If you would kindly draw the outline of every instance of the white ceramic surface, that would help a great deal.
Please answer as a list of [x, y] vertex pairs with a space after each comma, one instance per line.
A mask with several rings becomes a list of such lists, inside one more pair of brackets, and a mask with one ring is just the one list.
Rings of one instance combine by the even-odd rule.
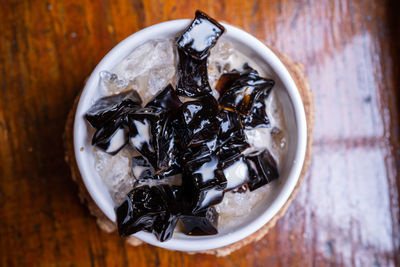
[[[276, 91], [281, 102], [286, 122], [288, 134], [288, 147], [286, 159], [279, 165], [280, 177], [276, 187], [242, 222], [234, 226], [220, 231], [218, 235], [197, 237], [187, 236], [182, 233], [175, 233], [172, 239], [166, 242], [159, 242], [151, 233], [137, 232], [134, 236], [150, 244], [168, 249], [184, 251], [194, 251], [212, 249], [228, 245], [238, 241], [252, 234], [264, 225], [280, 210], [291, 194], [299, 178], [304, 160], [306, 148], [306, 122], [303, 104], [295, 83], [287, 70], [275, 54], [261, 42], [251, 35], [233, 26], [223, 24], [226, 29], [224, 38], [232, 43], [242, 53], [252, 59], [262, 68], [269, 68], [275, 81], [282, 89]], [[110, 220], [115, 221], [114, 203], [106, 187], [94, 167], [94, 158], [87, 124], [83, 116], [95, 99], [99, 98], [99, 72], [103, 70], [110, 70], [137, 47], [146, 42], [153, 39], [170, 38], [179, 34], [189, 25], [190, 20], [173, 20], [148, 27], [128, 37], [111, 50], [100, 62], [90, 76], [81, 95], [75, 116], [74, 129], [74, 146], [77, 163], [84, 182], [92, 198], [98, 206]]]

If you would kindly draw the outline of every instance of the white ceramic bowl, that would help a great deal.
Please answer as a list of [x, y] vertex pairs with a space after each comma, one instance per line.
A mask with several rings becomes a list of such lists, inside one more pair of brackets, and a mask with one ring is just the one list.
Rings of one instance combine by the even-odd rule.
[[[286, 68], [274, 53], [261, 42], [251, 35], [233, 26], [222, 24], [227, 29], [224, 38], [229, 41], [241, 52], [253, 60], [262, 68], [270, 68], [273, 73], [273, 80], [283, 89], [276, 91], [282, 105], [288, 132], [288, 145], [287, 156], [279, 166], [280, 174], [278, 186], [240, 223], [226, 229], [220, 230], [219, 234], [214, 236], [203, 236], [199, 237], [187, 236], [182, 233], [175, 233], [172, 239], [166, 242], [159, 242], [152, 234], [144, 232], [138, 232], [134, 236], [146, 242], [156, 246], [174, 250], [187, 251], [195, 251], [213, 249], [234, 243], [252, 234], [268, 222], [282, 207], [288, 199], [298, 181], [304, 160], [306, 148], [306, 122], [303, 104], [295, 83]], [[106, 55], [97, 66], [88, 80], [80, 98], [75, 117], [74, 128], [74, 145], [76, 160], [84, 182], [91, 196], [95, 202], [111, 221], [116, 221], [113, 201], [107, 188], [94, 167], [94, 157], [87, 126], [85, 122], [84, 115], [91, 105], [93, 100], [99, 98], [99, 72], [103, 70], [110, 70], [136, 48], [146, 42], [153, 39], [170, 38], [178, 35], [189, 25], [190, 19], [169, 21], [148, 27], [130, 36], [121, 42]]]

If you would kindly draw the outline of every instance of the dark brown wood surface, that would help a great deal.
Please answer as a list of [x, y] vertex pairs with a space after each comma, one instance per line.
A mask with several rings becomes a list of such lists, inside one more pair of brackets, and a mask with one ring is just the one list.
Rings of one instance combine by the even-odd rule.
[[[400, 37], [399, 5], [394, 1], [331, 0], [269, 1], [104, 1], [0, 1], [0, 266], [38, 265], [149, 266], [293, 266], [324, 265], [389, 266], [400, 265], [400, 223], [399, 219], [400, 163], [399, 91], [400, 81]], [[263, 239], [222, 258], [208, 255], [193, 255], [168, 251], [150, 246], [130, 247], [116, 235], [102, 232], [79, 199], [63, 156], [62, 136], [67, 115], [74, 98], [97, 63], [113, 46], [129, 35], [147, 26], [170, 19], [192, 17], [198, 7], [218, 19], [240, 27], [304, 65], [315, 99], [316, 108], [312, 165], [298, 195], [283, 218]]]

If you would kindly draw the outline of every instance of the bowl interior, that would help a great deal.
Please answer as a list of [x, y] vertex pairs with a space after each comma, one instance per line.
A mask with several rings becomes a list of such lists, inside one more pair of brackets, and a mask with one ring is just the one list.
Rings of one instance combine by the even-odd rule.
[[[193, 237], [176, 232], [171, 240], [161, 243], [151, 234], [143, 232], [136, 233], [135, 236], [146, 242], [157, 246], [175, 250], [192, 251], [212, 249], [228, 245], [242, 239], [258, 230], [275, 215], [287, 200], [298, 180], [304, 159], [306, 139], [306, 125], [303, 106], [295, 84], [286, 69], [276, 56], [270, 50], [254, 37], [243, 31], [232, 26], [224, 24], [227, 30], [223, 37], [229, 41], [242, 53], [253, 60], [264, 70], [272, 76], [276, 83], [275, 89], [283, 109], [288, 135], [286, 156], [279, 166], [280, 178], [272, 185], [273, 189], [247, 217], [242, 219], [241, 223], [220, 230], [218, 235], [214, 236]], [[99, 72], [103, 70], [110, 70], [137, 47], [146, 42], [153, 39], [171, 38], [180, 33], [188, 24], [190, 20], [175, 20], [155, 25], [144, 29], [132, 35], [120, 43], [105, 56], [92, 73], [81, 95], [75, 118], [74, 131], [74, 143], [77, 162], [85, 184], [92, 198], [110, 220], [115, 221], [114, 204], [110, 194], [107, 188], [94, 168], [94, 158], [91, 143], [91, 131], [84, 118], [84, 114], [99, 96]]]

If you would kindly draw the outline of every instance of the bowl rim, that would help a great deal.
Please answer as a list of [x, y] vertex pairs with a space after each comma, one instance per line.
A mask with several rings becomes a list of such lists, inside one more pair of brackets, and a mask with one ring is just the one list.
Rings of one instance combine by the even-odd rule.
[[[143, 241], [150, 244], [167, 249], [183, 251], [197, 251], [214, 249], [226, 246], [241, 240], [254, 233], [273, 218], [283, 207], [288, 200], [296, 185], [300, 176], [305, 157], [307, 140], [307, 133], [306, 120], [304, 108], [299, 92], [295, 83], [289, 72], [277, 56], [270, 49], [254, 36], [234, 26], [225, 23], [221, 23], [226, 29], [225, 35], [233, 36], [245, 43], [263, 59], [273, 70], [281, 80], [293, 107], [297, 129], [297, 145], [293, 163], [287, 179], [280, 192], [268, 208], [263, 211], [255, 220], [236, 231], [222, 236], [211, 236], [205, 239], [191, 238], [186, 240], [173, 238], [165, 242], [159, 242], [152, 234], [141, 231], [133, 235]], [[94, 69], [86, 83], [79, 100], [74, 119], [74, 151], [77, 164], [84, 183], [90, 195], [96, 204], [111, 221], [115, 222], [115, 217], [114, 208], [110, 210], [108, 202], [102, 195], [97, 192], [95, 182], [87, 176], [89, 166], [85, 165], [83, 161], [83, 155], [79, 152], [82, 145], [79, 138], [79, 121], [87, 108], [82, 104], [90, 88], [98, 87], [99, 72], [106, 69], [104, 66], [112, 64], [118, 57], [118, 61], [122, 60], [118, 55], [121, 50], [133, 49], [157, 36], [157, 32], [174, 31], [185, 28], [191, 20], [189, 19], [179, 19], [162, 22], [145, 28], [129, 36], [119, 43], [106, 54]]]

